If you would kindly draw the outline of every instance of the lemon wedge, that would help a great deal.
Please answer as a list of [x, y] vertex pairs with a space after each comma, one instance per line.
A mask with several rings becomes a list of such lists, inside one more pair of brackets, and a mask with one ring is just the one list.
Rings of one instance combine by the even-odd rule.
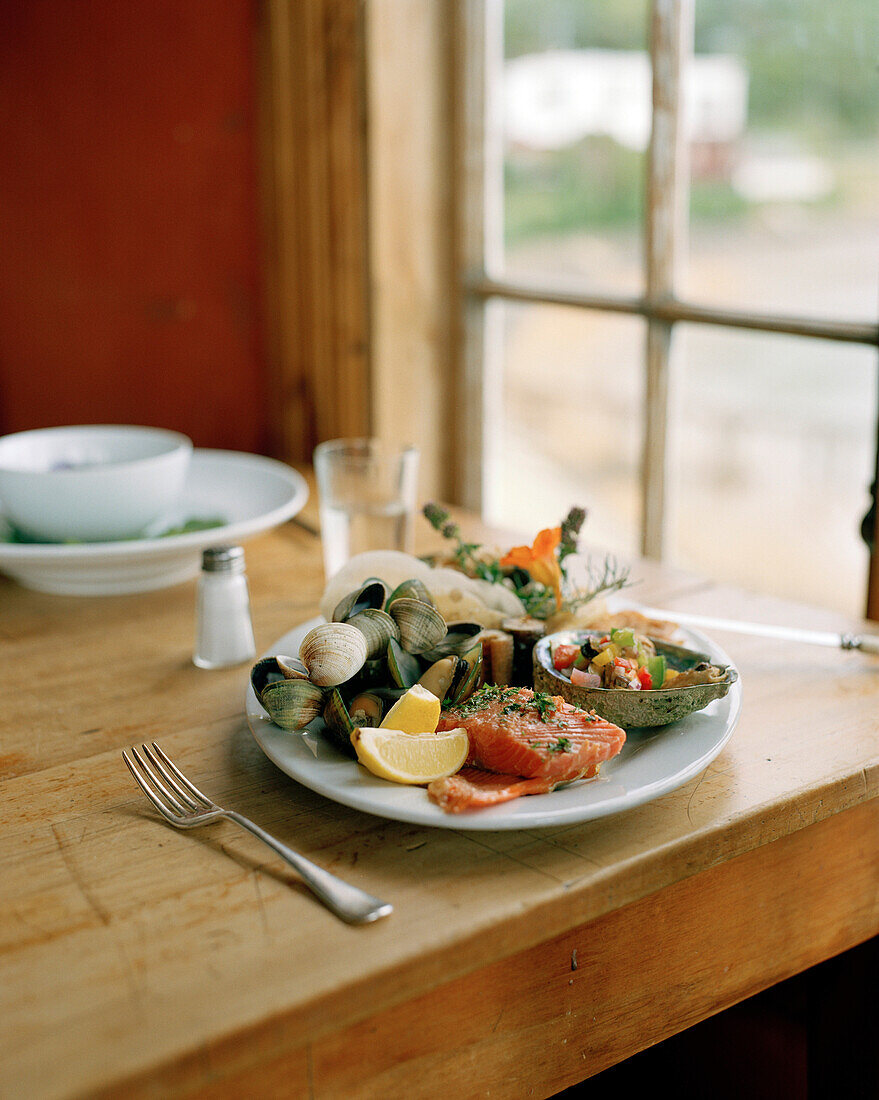
[[355, 729], [350, 738], [360, 763], [376, 776], [396, 783], [417, 785], [425, 784], [457, 772], [465, 762], [469, 749], [469, 740], [466, 730], [461, 727], [438, 733], [408, 733], [400, 730], [368, 727]]
[[441, 714], [441, 704], [436, 695], [420, 685], [415, 685], [396, 701], [382, 720], [379, 728], [394, 730], [409, 734], [433, 733], [436, 729]]

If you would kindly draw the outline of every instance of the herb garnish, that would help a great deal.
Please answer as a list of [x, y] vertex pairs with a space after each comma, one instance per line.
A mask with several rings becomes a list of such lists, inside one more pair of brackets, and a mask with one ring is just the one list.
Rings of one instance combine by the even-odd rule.
[[456, 566], [468, 576], [507, 586], [518, 596], [528, 615], [544, 621], [557, 612], [573, 612], [602, 594], [621, 589], [629, 584], [629, 568], [619, 565], [613, 555], [606, 555], [599, 566], [587, 557], [585, 564], [587, 583], [585, 587], [573, 580], [568, 574], [567, 559], [577, 553], [579, 532], [586, 518], [586, 511], [581, 507], [572, 507], [558, 528], [541, 531], [531, 548], [519, 547], [500, 557], [478, 543], [465, 541], [459, 526], [452, 520], [448, 511], [433, 502], [423, 506], [424, 517], [443, 537], [453, 542], [452, 557]]
[[534, 693], [533, 697], [530, 702], [538, 711], [542, 722], [546, 721], [548, 717], [555, 713], [556, 705], [554, 698], [546, 692], [539, 691]]

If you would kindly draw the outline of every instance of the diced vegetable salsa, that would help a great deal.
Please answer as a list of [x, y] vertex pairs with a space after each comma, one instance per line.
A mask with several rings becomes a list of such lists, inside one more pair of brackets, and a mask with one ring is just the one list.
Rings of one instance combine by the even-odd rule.
[[560, 674], [569, 678], [573, 684], [586, 687], [598, 687], [634, 690], [652, 690], [670, 686], [680, 673], [668, 665], [665, 656], [657, 654], [653, 642], [645, 636], [636, 634], [631, 628], [623, 628], [601, 635], [597, 634], [589, 635], [581, 644], [561, 643], [552, 649], [552, 665]]

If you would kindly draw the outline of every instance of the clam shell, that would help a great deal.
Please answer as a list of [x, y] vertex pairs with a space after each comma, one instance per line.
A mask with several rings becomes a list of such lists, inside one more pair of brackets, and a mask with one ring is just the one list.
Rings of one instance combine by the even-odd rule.
[[[546, 636], [535, 645], [533, 652], [534, 689], [561, 696], [568, 702], [586, 709], [593, 709], [602, 717], [624, 729], [661, 726], [678, 720], [707, 706], [716, 699], [724, 697], [738, 678], [737, 669], [726, 665], [724, 679], [715, 683], [647, 690], [637, 690], [578, 687], [551, 667], [551, 647], [561, 642], [578, 644], [588, 636], [588, 632], [563, 632]], [[671, 666], [680, 669], [690, 668], [703, 661], [711, 663], [712, 659], [708, 655], [653, 638], [657, 654], [665, 655]]]
[[308, 679], [308, 671], [304, 664], [296, 657], [281, 655], [277, 655], [275, 659], [277, 663], [278, 668], [285, 678], [290, 679]]
[[268, 656], [260, 659], [252, 666], [250, 676], [252, 686], [257, 699], [261, 700], [262, 692], [269, 682], [282, 680], [284, 678], [275, 656]]
[[400, 583], [390, 594], [387, 598], [388, 605], [399, 598], [412, 598], [434, 606], [433, 599], [425, 583], [420, 578], [410, 578]]
[[447, 633], [437, 644], [422, 655], [429, 660], [437, 660], [444, 656], [452, 655], [463, 656], [471, 649], [477, 636], [485, 629], [478, 623], [466, 621], [467, 622], [451, 622], [447, 624]]
[[391, 639], [400, 640], [400, 630], [396, 622], [390, 615], [383, 611], [375, 608], [366, 608], [347, 620], [348, 624], [357, 628], [364, 634], [367, 642], [367, 660], [371, 660], [385, 653], [388, 643]]
[[285, 729], [296, 730], [301, 729], [320, 714], [323, 706], [324, 692], [309, 681], [301, 679], [284, 679], [267, 683], [259, 697], [261, 703], [275, 724]]
[[346, 623], [333, 622], [319, 625], [310, 630], [300, 645], [299, 656], [308, 671], [310, 681], [320, 687], [335, 687], [351, 678], [361, 669], [367, 658], [367, 642], [363, 633], [356, 627]]
[[388, 594], [388, 589], [384, 582], [377, 578], [368, 578], [360, 587], [354, 590], [341, 599], [333, 611], [332, 620], [338, 622], [349, 621], [351, 617], [366, 609], [380, 609], [384, 607]]
[[423, 601], [407, 597], [401, 597], [390, 603], [387, 608], [388, 612], [398, 625], [400, 633], [400, 644], [405, 651], [412, 654], [417, 654], [433, 649], [447, 634], [447, 625], [441, 614], [431, 605]]

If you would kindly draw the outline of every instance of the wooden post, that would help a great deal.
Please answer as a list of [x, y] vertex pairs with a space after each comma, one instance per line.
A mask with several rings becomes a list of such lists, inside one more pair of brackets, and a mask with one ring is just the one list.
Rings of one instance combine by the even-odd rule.
[[370, 430], [368, 272], [366, 225], [365, 112], [363, 97], [363, 15], [358, 0], [262, 0], [260, 7], [261, 163], [264, 197], [270, 414], [273, 452], [286, 460], [309, 460], [315, 443], [329, 437], [368, 434]]

